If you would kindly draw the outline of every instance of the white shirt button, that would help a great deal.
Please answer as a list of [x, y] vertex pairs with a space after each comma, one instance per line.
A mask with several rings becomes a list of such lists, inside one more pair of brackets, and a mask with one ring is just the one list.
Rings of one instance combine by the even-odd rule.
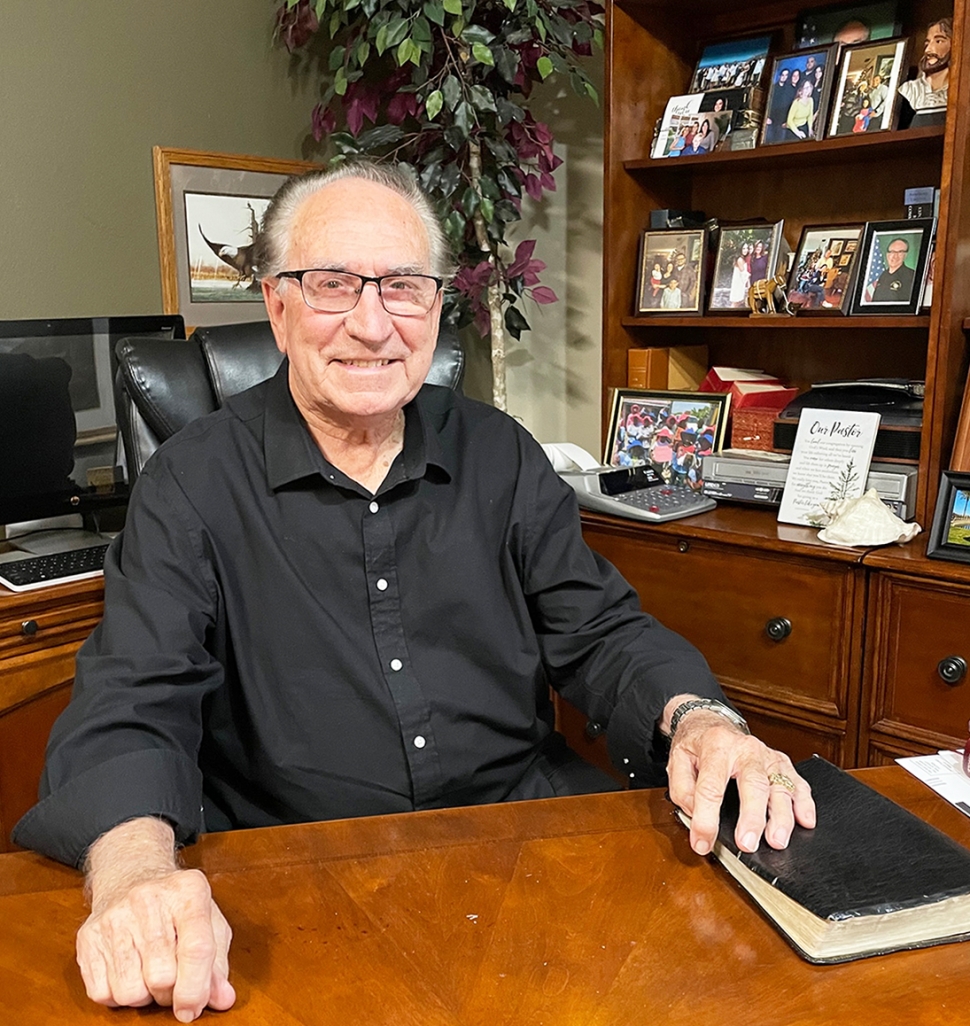
[[376, 586], [379, 591], [385, 591], [388, 587], [388, 581], [382, 578], [376, 582]]
[[378, 501], [371, 501], [369, 505], [369, 510], [372, 514], [378, 512], [380, 507]]
[[419, 735], [414, 738], [413, 743], [415, 747], [419, 749], [423, 749], [426, 744], [426, 740], [424, 736]]
[[390, 668], [395, 671], [398, 671], [402, 669], [403, 665], [402, 660], [395, 658], [390, 661]]

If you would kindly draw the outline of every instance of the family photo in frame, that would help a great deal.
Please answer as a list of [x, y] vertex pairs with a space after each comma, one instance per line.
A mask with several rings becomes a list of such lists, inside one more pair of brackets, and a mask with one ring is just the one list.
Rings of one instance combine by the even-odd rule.
[[866, 225], [861, 246], [860, 269], [855, 282], [850, 314], [914, 314], [918, 312], [929, 254], [935, 227], [935, 218], [871, 222]]
[[926, 551], [927, 557], [970, 564], [970, 474], [946, 470], [942, 476]]
[[838, 44], [826, 47], [803, 51], [776, 58], [773, 63], [760, 143], [766, 145], [817, 139], [823, 137], [830, 93], [838, 58]]
[[776, 273], [783, 250], [783, 220], [772, 224], [754, 224], [721, 229], [718, 245], [709, 306], [710, 311], [748, 311], [748, 290], [753, 282], [770, 278]]
[[689, 90], [691, 94], [721, 89], [758, 86], [762, 79], [773, 38], [770, 33], [757, 36], [713, 42], [705, 46], [695, 67]]
[[889, 130], [894, 127], [894, 118], [899, 105], [898, 87], [906, 70], [907, 38], [900, 38], [877, 42], [866, 42], [844, 48], [834, 95], [828, 135], [833, 137]]
[[721, 450], [726, 432], [730, 393], [616, 389], [614, 393], [609, 428], [603, 461], [605, 465], [616, 467], [650, 466], [668, 485], [686, 487], [699, 491], [702, 486], [701, 459]]
[[847, 313], [853, 272], [864, 224], [850, 225], [804, 226], [797, 248], [788, 285], [788, 303], [800, 313]]
[[661, 230], [644, 232], [641, 237], [636, 310], [637, 314], [674, 313], [702, 313], [703, 305], [707, 232], [702, 229], [679, 231]]

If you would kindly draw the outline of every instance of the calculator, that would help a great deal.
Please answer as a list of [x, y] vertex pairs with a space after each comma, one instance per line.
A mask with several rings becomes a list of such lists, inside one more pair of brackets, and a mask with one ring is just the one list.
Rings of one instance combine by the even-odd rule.
[[716, 501], [685, 486], [668, 485], [649, 465], [626, 468], [598, 467], [590, 470], [560, 471], [560, 476], [575, 490], [580, 506], [601, 512], [652, 522], [664, 522], [710, 511], [716, 507]]

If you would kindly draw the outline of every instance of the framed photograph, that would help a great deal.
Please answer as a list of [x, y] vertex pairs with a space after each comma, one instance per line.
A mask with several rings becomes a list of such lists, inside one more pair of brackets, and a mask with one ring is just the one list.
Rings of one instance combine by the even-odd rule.
[[726, 432], [730, 393], [713, 393], [617, 389], [614, 393], [609, 429], [603, 463], [614, 467], [651, 466], [667, 484], [701, 490], [701, 458], [721, 450]]
[[703, 313], [703, 305], [706, 246], [707, 233], [705, 229], [693, 230], [648, 230], [641, 235], [636, 314]]
[[694, 94], [711, 90], [751, 86], [758, 86], [762, 78], [773, 38], [771, 33], [747, 38], [727, 40], [709, 43], [704, 47], [693, 74], [689, 91]]
[[920, 311], [929, 311], [932, 306], [935, 276], [936, 254], [936, 242], [935, 237], [930, 247], [930, 253], [923, 282], [923, 288], [920, 303]]
[[905, 61], [909, 39], [900, 38], [873, 43], [863, 43], [843, 48], [831, 111], [828, 136], [832, 137], [888, 130], [892, 128], [899, 103], [898, 86], [907, 69]]
[[732, 110], [726, 108], [724, 96], [698, 93], [672, 97], [668, 101], [651, 155], [654, 159], [663, 158], [701, 156], [711, 153], [723, 143], [730, 131], [734, 114]]
[[773, 62], [761, 138], [761, 145], [820, 139], [824, 135], [831, 89], [838, 61], [838, 45], [808, 50], [776, 58]]
[[709, 306], [710, 311], [748, 311], [748, 290], [752, 282], [774, 276], [783, 256], [783, 220], [772, 224], [756, 224], [722, 228], [719, 238]]
[[286, 177], [321, 167], [309, 162], [153, 147], [154, 179], [163, 307], [164, 313], [181, 314], [188, 325], [198, 326], [259, 320], [266, 316], [252, 258], [254, 239], [263, 211]]
[[800, 312], [823, 313], [847, 312], [851, 293], [852, 270], [859, 240], [864, 230], [864, 224], [850, 225], [833, 225], [805, 226], [798, 244], [788, 284], [788, 303]]
[[874, 3], [850, 4], [833, 8], [813, 9], [800, 12], [796, 20], [795, 49], [803, 49], [827, 43], [847, 45], [890, 38], [899, 34], [901, 30], [898, 0], [882, 0]]
[[932, 524], [927, 543], [926, 555], [931, 558], [966, 563], [970, 563], [970, 474], [951, 471], [943, 471]]
[[860, 269], [853, 286], [850, 314], [914, 314], [918, 312], [925, 272], [935, 227], [935, 218], [866, 223], [859, 251]]

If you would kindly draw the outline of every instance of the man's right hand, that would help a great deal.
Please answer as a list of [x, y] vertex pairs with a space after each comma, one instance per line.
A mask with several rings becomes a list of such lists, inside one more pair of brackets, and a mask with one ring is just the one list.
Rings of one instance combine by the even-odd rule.
[[234, 1004], [235, 992], [228, 980], [228, 954], [232, 929], [213, 900], [207, 880], [200, 871], [180, 869], [175, 856], [173, 829], [161, 820], [145, 818], [124, 823], [100, 837], [88, 854], [88, 884], [93, 911], [77, 935], [77, 958], [89, 998], [106, 1006], [145, 1006], [152, 1002], [171, 1007], [180, 1022], [192, 1022], [208, 1006], [222, 1011]]

